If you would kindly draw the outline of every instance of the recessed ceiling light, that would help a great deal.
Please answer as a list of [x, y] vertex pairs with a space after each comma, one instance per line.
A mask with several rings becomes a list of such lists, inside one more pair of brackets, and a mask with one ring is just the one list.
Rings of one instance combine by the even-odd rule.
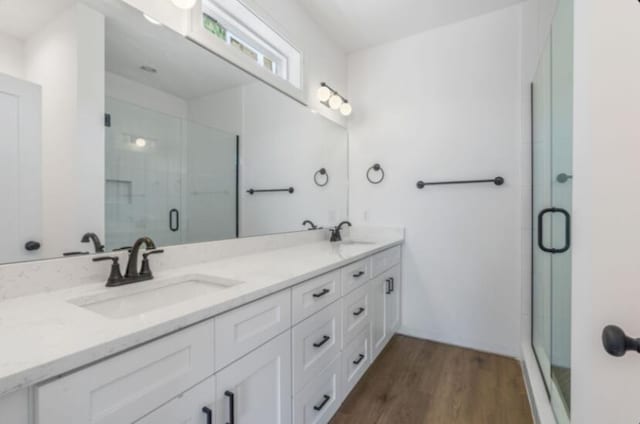
[[155, 19], [145, 14], [143, 14], [144, 18], [149, 22], [155, 25], [161, 25], [161, 23]]
[[158, 72], [156, 68], [150, 67], [152, 66], [142, 65], [144, 66], [140, 66], [140, 69], [146, 72], [150, 73], [155, 74]]

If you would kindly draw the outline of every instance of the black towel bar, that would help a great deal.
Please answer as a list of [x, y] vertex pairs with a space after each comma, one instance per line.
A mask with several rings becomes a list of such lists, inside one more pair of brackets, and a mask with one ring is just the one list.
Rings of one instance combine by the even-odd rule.
[[494, 179], [472, 180], [453, 181], [431, 182], [418, 181], [416, 185], [418, 189], [422, 189], [426, 186], [440, 185], [463, 184], [486, 183], [493, 183], [498, 186], [504, 185], [505, 181], [503, 177], [495, 177]]
[[252, 195], [256, 193], [277, 192], [283, 192], [294, 193], [294, 188], [292, 187], [288, 187], [290, 188], [278, 189], [254, 189], [252, 188], [246, 191], [248, 194]]

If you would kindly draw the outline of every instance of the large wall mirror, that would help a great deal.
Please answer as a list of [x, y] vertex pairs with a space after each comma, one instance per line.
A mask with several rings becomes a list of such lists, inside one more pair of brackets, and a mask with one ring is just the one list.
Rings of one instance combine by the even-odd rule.
[[137, 11], [119, 0], [6, 0], [0, 3], [0, 254], [0, 263], [90, 254], [130, 246], [136, 238], [147, 235], [163, 246], [303, 230], [302, 223], [306, 218], [323, 225], [347, 218], [347, 130], [332, 122]]

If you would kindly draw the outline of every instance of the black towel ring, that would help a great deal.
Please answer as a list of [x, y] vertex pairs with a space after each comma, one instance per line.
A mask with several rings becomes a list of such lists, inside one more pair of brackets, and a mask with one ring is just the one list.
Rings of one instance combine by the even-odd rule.
[[[367, 170], [366, 176], [368, 181], [373, 184], [379, 184], [384, 180], [385, 176], [384, 170], [382, 168], [380, 164], [377, 163], [373, 165]], [[380, 178], [377, 180], [373, 180], [370, 175], [370, 174], [372, 170], [375, 171], [380, 172], [381, 174]]]
[[[329, 176], [325, 168], [320, 168], [314, 175], [314, 181], [317, 186], [322, 187], [326, 186], [328, 184], [329, 180]], [[319, 182], [319, 176], [325, 176], [325, 180], [324, 183]]]

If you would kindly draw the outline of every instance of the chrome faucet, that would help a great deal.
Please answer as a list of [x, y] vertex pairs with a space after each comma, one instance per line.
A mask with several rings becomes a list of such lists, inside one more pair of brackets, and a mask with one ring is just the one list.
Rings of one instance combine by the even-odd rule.
[[95, 253], [103, 253], [104, 251], [104, 246], [101, 242], [99, 236], [94, 233], [90, 232], [84, 234], [81, 240], [82, 243], [85, 243], [92, 242], [94, 247]]
[[330, 242], [338, 242], [342, 241], [342, 237], [340, 232], [343, 226], [347, 224], [350, 228], [353, 225], [348, 221], [343, 221], [334, 228], [329, 230], [331, 233]]

